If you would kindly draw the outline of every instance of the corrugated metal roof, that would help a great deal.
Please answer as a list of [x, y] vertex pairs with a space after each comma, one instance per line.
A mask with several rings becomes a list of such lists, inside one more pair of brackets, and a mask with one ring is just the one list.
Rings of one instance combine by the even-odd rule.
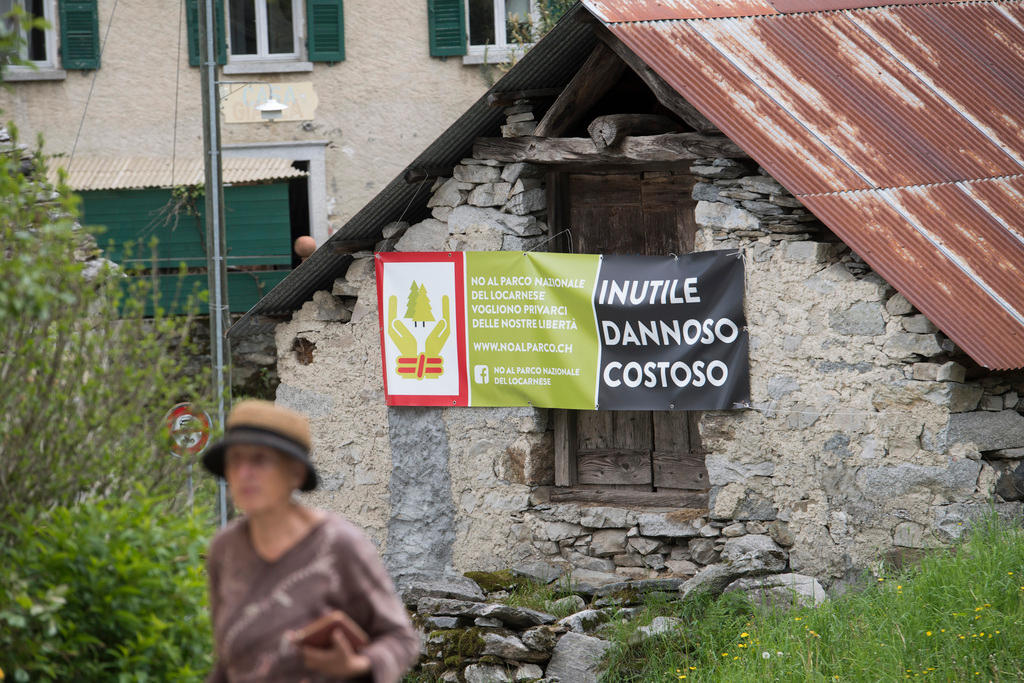
[[[977, 362], [994, 369], [1024, 368], [1024, 226], [1018, 209], [1024, 194], [1024, 12], [1021, 2], [917, 3], [832, 11], [841, 3], [771, 3], [779, 13], [723, 18], [710, 10], [703, 19], [684, 13], [672, 20], [642, 21], [652, 7], [676, 6], [673, 1], [636, 2], [623, 3], [608, 28], [687, 100], [765, 168]], [[646, 8], [631, 19], [626, 11], [635, 5]], [[593, 0], [606, 13], [609, 2]]]
[[[72, 159], [57, 158], [52, 160], [48, 173], [50, 183], [56, 183], [59, 167], [67, 170], [67, 185], [74, 191], [133, 189], [204, 184], [204, 167], [202, 159], [177, 159], [173, 161], [169, 158], [123, 157], [76, 157]], [[290, 160], [275, 158], [233, 158], [223, 158], [222, 166], [224, 182], [228, 184], [241, 184], [306, 176], [307, 172], [294, 168]]]
[[276, 322], [273, 318], [288, 316], [319, 290], [330, 288], [334, 279], [344, 272], [352, 258], [350, 254], [334, 251], [334, 246], [347, 241], [376, 237], [385, 224], [401, 219], [418, 219], [425, 216], [431, 181], [411, 184], [404, 180], [405, 170], [412, 168], [452, 168], [463, 158], [471, 156], [473, 142], [477, 137], [495, 133], [505, 119], [501, 107], [491, 107], [487, 102], [488, 94], [534, 89], [564, 87], [579, 68], [596, 43], [592, 28], [583, 22], [576, 21], [583, 7], [577, 4], [557, 23], [555, 27], [485, 94], [400, 173], [377, 195], [324, 244], [262, 299], [228, 331], [234, 337], [271, 330]]

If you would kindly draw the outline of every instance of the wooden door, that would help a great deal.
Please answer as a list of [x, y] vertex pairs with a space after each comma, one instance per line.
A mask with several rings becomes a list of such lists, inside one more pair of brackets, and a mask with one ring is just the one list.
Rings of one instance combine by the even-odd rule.
[[[560, 179], [563, 203], [555, 212], [559, 227], [568, 227], [574, 253], [662, 255], [692, 252], [696, 229], [692, 191], [694, 180], [690, 175], [662, 171], [658, 172], [569, 173]], [[560, 485], [648, 491], [707, 490], [707, 476], [696, 428], [696, 414], [682, 411], [579, 411], [570, 419], [562, 420], [569, 437], [555, 442], [566, 443], [576, 467], [564, 468], [570, 480]]]

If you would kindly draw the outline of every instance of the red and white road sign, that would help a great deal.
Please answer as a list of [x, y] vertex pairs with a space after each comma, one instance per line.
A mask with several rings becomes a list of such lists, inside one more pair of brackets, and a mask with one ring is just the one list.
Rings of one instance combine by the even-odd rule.
[[196, 408], [193, 404], [185, 402], [175, 405], [163, 418], [171, 438], [170, 443], [172, 454], [180, 457], [185, 456], [193, 456], [201, 452], [209, 442], [211, 430], [211, 420], [209, 415], [205, 412]]

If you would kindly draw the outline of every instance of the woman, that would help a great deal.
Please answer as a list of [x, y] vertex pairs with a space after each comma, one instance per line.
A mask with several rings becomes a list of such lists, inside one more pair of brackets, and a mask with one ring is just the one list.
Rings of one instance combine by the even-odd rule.
[[[227, 418], [225, 436], [203, 455], [203, 464], [211, 473], [226, 478], [235, 506], [246, 513], [222, 529], [211, 543], [208, 566], [216, 664], [209, 681], [282, 681], [309, 682], [361, 679], [377, 682], [396, 682], [418, 657], [419, 640], [372, 543], [354, 525], [335, 515], [301, 505], [293, 499], [293, 492], [315, 490], [318, 479], [309, 457], [311, 440], [308, 422], [303, 416], [265, 401], [245, 401], [236, 405]], [[367, 632], [370, 642], [356, 653], [341, 632], [335, 629], [328, 649], [303, 647], [293, 643], [290, 634], [332, 610], [342, 610]]]

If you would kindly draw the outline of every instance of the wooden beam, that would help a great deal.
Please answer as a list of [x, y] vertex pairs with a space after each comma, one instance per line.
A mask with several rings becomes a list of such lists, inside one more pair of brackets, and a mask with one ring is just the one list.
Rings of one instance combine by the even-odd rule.
[[632, 136], [681, 132], [686, 129], [678, 122], [666, 116], [647, 114], [614, 114], [596, 117], [587, 128], [588, 133], [598, 149], [602, 149], [614, 146], [627, 136]]
[[624, 62], [603, 44], [599, 42], [581, 67], [554, 101], [538, 124], [534, 134], [539, 137], [556, 137], [562, 134], [593, 106], [618, 80], [625, 69]]
[[524, 162], [543, 164], [590, 164], [599, 162], [623, 164], [643, 164], [655, 162], [666, 162], [713, 157], [740, 158], [747, 156], [735, 143], [723, 136], [708, 136], [697, 133], [679, 133], [651, 136], [625, 137], [616, 148], [598, 149], [591, 138], [547, 138], [532, 136], [524, 136], [512, 138], [477, 138], [473, 148], [473, 157], [480, 159], [491, 159], [505, 163]]
[[595, 32], [598, 37], [607, 46], [645, 82], [655, 95], [660, 103], [697, 131], [703, 133], [712, 133], [717, 131], [716, 127], [668, 84], [609, 30], [602, 26], [595, 26]]
[[668, 491], [651, 491], [605, 488], [568, 488], [552, 487], [546, 492], [551, 502], [566, 502], [591, 503], [615, 506], [652, 506], [678, 508], [688, 508], [706, 510], [708, 506], [708, 493], [672, 490]]
[[502, 107], [511, 106], [516, 100], [531, 100], [552, 98], [557, 97], [561, 90], [558, 88], [547, 88], [543, 89], [524, 90], [516, 91], [492, 92], [487, 95], [487, 102], [490, 107]]
[[555, 480], [556, 486], [575, 486], [577, 477], [576, 458], [576, 411], [559, 409], [553, 411], [555, 467]]

